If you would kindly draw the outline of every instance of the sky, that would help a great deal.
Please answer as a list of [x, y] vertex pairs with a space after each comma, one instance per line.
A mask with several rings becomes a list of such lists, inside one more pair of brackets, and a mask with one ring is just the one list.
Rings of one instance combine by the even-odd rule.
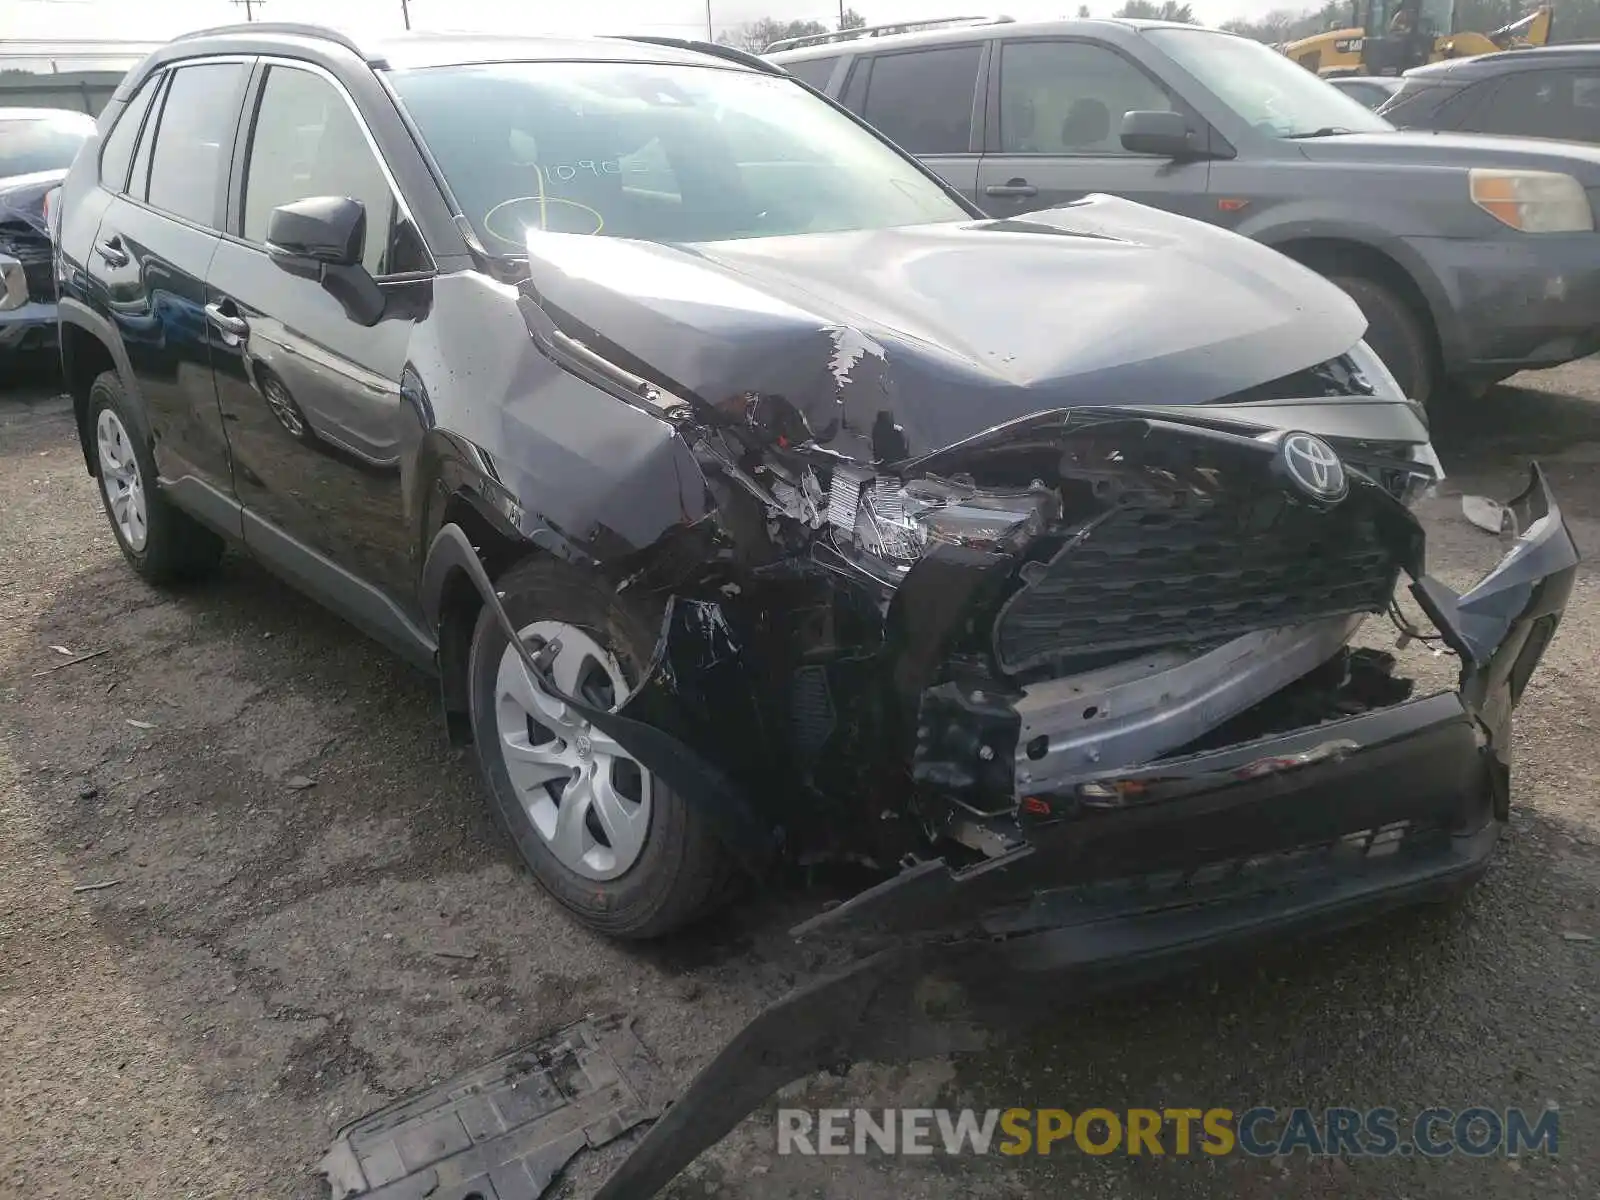
[[[691, 37], [705, 35], [707, 0], [587, 0], [581, 4], [534, 0], [408, 0], [413, 28], [537, 33], [632, 32]], [[244, 5], [226, 0], [0, 0], [0, 38], [130, 38], [160, 40], [188, 30], [245, 19]], [[1077, 0], [847, 0], [871, 24], [910, 19], [1001, 11], [1019, 20], [1075, 15]], [[357, 30], [401, 30], [401, 0], [256, 0], [257, 20], [312, 21]], [[786, 19], [816, 19], [832, 27], [837, 21], [839, 0], [709, 0], [713, 25], [719, 31], [766, 15]], [[1275, 8], [1312, 7], [1309, 0], [1190, 0], [1196, 16], [1213, 25], [1234, 16], [1258, 15]], [[1088, 0], [1092, 14], [1107, 15], [1120, 5], [1120, 0]]]

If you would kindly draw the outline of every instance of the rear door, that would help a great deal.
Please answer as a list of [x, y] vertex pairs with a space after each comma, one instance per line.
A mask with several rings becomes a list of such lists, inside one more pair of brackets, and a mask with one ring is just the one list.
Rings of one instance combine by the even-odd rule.
[[204, 280], [220, 239], [231, 156], [250, 63], [237, 59], [201, 61], [167, 70], [142, 126], [125, 189], [107, 205], [85, 267], [97, 305], [119, 330], [150, 421], [156, 467], [163, 482], [193, 481], [230, 496], [232, 489], [231, 464], [212, 377], [211, 336], [205, 317]]
[[967, 43], [935, 45], [889, 53], [864, 55], [855, 61], [845, 85], [843, 102], [903, 149], [915, 155], [970, 199], [975, 199], [983, 114], [982, 94], [979, 86], [988, 52], [986, 40]]
[[[205, 305], [216, 336], [216, 386], [234, 454], [239, 498], [246, 507], [245, 540], [259, 555], [285, 569], [334, 608], [371, 624], [370, 589], [409, 604], [416, 574], [401, 497], [401, 379], [415, 317], [431, 297], [431, 263], [345, 88], [321, 68], [305, 63], [266, 59], [252, 94], [228, 232], [212, 260]], [[265, 249], [273, 208], [323, 195], [359, 200], [367, 212], [363, 265], [385, 291], [389, 304], [382, 318], [370, 326], [358, 323], [320, 282], [277, 265]]]
[[1145, 69], [1109, 45], [1076, 39], [1001, 40], [990, 74], [986, 153], [979, 169], [977, 202], [995, 217], [1057, 206], [1095, 192], [1110, 193], [1188, 215], [1205, 214], [1210, 165], [1206, 160], [1181, 162], [1127, 151], [1120, 143], [1121, 120], [1128, 111], [1172, 111], [1184, 114], [1195, 131], [1205, 129], [1203, 120]]

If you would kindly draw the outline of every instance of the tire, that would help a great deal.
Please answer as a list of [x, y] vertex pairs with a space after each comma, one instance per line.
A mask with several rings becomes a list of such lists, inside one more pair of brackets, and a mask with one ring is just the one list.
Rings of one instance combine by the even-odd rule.
[[1330, 275], [1329, 279], [1354, 300], [1368, 321], [1365, 339], [1389, 370], [1407, 396], [1425, 404], [1430, 400], [1435, 390], [1436, 371], [1432, 343], [1425, 326], [1410, 304], [1386, 286], [1367, 277]]
[[[664, 936], [701, 916], [728, 892], [729, 859], [700, 811], [621, 754], [602, 766], [604, 738], [582, 721], [573, 726], [539, 723], [507, 691], [519, 693], [527, 678], [494, 614], [485, 606], [475, 627], [469, 659], [470, 715], [477, 763], [493, 812], [544, 889], [589, 928], [616, 938], [646, 939]], [[563, 642], [551, 670], [564, 689], [611, 708], [621, 703], [648, 663], [659, 627], [594, 578], [566, 564], [541, 558], [522, 563], [496, 582], [508, 614], [524, 637]], [[606, 832], [626, 824], [617, 816], [602, 829], [603, 779], [612, 779], [610, 810], [631, 813], [627, 838], [610, 839]], [[581, 822], [562, 824], [573, 796], [588, 814]], [[570, 782], [540, 780], [544, 772], [571, 770]], [[589, 661], [570, 666], [575, 649]], [[593, 749], [585, 751], [585, 728], [593, 738]], [[587, 853], [580, 861], [575, 852], [580, 840]], [[562, 835], [580, 825], [582, 834]]]
[[104, 372], [95, 379], [90, 387], [88, 408], [89, 436], [95, 455], [95, 471], [103, 506], [122, 554], [137, 574], [151, 584], [162, 585], [199, 579], [215, 571], [224, 549], [223, 539], [172, 504], [155, 485], [157, 473], [149, 447], [148, 428], [114, 372]]

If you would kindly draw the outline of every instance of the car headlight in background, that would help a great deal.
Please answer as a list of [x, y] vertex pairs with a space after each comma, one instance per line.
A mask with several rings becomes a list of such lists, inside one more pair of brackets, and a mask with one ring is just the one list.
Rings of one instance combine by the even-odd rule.
[[1476, 205], [1507, 226], [1530, 233], [1585, 232], [1594, 229], [1593, 214], [1584, 188], [1574, 177], [1562, 173], [1531, 170], [1474, 169], [1469, 172], [1471, 198]]
[[826, 518], [838, 539], [903, 571], [937, 544], [989, 550], [1013, 550], [1038, 535], [1059, 512], [1059, 497], [1041, 484], [1027, 489], [981, 489], [965, 482], [929, 477], [907, 481], [877, 476], [863, 470], [842, 466], [835, 469], [830, 485]]

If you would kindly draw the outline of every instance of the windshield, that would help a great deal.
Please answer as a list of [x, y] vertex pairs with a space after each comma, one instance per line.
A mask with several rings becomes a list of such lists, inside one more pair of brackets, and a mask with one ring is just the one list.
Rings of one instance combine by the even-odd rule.
[[1372, 132], [1393, 130], [1391, 124], [1293, 61], [1256, 41], [1224, 33], [1195, 29], [1157, 28], [1147, 30], [1144, 35], [1212, 92], [1238, 116], [1264, 134], [1280, 137], [1303, 137], [1339, 132]]
[[9, 118], [0, 111], [0, 179], [70, 167], [78, 150], [96, 128], [92, 118], [70, 113], [47, 117]]
[[963, 219], [970, 215], [941, 187], [882, 141], [789, 79], [715, 68], [610, 62], [520, 62], [427, 68], [392, 74], [393, 86], [414, 120], [457, 200], [488, 250], [509, 255], [525, 252], [528, 230], [613, 236], [665, 242], [690, 242], [888, 227]]

